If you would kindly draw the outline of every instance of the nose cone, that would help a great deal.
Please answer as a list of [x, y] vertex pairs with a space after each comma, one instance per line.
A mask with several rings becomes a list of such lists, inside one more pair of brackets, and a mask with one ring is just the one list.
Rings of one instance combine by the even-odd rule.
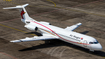
[[100, 43], [96, 44], [92, 44], [91, 47], [93, 50], [102, 50], [102, 47]]

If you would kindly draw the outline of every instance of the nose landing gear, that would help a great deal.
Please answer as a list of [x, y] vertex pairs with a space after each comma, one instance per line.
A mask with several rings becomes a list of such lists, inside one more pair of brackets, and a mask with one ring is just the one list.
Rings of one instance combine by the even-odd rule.
[[94, 52], [94, 50], [93, 49], [89, 49], [89, 51]]

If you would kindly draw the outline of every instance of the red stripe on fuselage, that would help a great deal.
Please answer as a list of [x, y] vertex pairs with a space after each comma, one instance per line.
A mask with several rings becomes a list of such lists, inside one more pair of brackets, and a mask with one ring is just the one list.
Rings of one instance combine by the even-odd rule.
[[30, 22], [33, 22], [44, 27], [48, 29], [59, 37], [64, 40], [70, 42], [80, 44], [89, 45], [91, 44], [81, 43], [70, 41], [68, 40], [63, 38], [56, 33], [54, 31], [47, 27], [37, 22], [33, 21]]

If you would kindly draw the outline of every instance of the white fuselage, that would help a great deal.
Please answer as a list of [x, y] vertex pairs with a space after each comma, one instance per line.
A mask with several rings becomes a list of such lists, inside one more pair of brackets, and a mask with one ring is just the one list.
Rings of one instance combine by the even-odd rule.
[[[68, 27], [65, 29], [51, 25], [48, 24], [50, 23], [44, 22], [39, 22], [35, 20], [30, 17], [29, 16], [25, 8], [25, 7], [29, 5], [30, 4], [23, 4], [25, 5], [20, 5], [15, 7], [11, 7], [3, 8], [4, 9], [19, 9], [21, 16], [21, 21], [25, 23], [26, 25], [24, 26], [30, 30], [34, 30], [34, 31], [38, 30], [38, 29], [42, 32], [43, 36], [47, 33], [49, 36], [49, 34], [55, 36], [61, 40], [74, 44], [82, 47], [90, 49], [91, 51], [96, 50], [101, 50], [102, 48], [101, 44], [99, 43], [98, 42], [95, 38], [89, 36], [74, 32], [70, 29], [70, 27]], [[23, 42], [24, 40], [30, 41], [30, 38], [29, 40], [25, 39], [23, 39], [23, 41], [21, 40], [15, 40], [10, 42]], [[77, 26], [73, 25], [75, 26], [70, 26], [74, 29], [73, 30], [82, 24], [80, 23], [79, 23], [77, 24], [75, 25]]]
[[[33, 27], [33, 26], [36, 27], [40, 28], [42, 30], [39, 30], [43, 33], [42, 34], [46, 33], [46, 30], [48, 34], [49, 33], [59, 37], [59, 39], [69, 43], [71, 43], [82, 47], [87, 48], [93, 51], [94, 50], [101, 50], [102, 49], [102, 45], [101, 47], [100, 43], [96, 42], [98, 41], [92, 37], [85, 35], [75, 32], [66, 30], [62, 28], [51, 25], [45, 24], [39, 23], [41, 22], [33, 21], [32, 20], [28, 22], [30, 22], [31, 23], [25, 25], [29, 25]], [[92, 43], [89, 42], [94, 42]]]

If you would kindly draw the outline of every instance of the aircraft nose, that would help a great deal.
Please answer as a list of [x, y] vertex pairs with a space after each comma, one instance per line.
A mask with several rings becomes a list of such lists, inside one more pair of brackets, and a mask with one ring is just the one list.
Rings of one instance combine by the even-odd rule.
[[102, 50], [102, 47], [100, 43], [96, 44], [92, 44], [91, 47], [93, 50]]

